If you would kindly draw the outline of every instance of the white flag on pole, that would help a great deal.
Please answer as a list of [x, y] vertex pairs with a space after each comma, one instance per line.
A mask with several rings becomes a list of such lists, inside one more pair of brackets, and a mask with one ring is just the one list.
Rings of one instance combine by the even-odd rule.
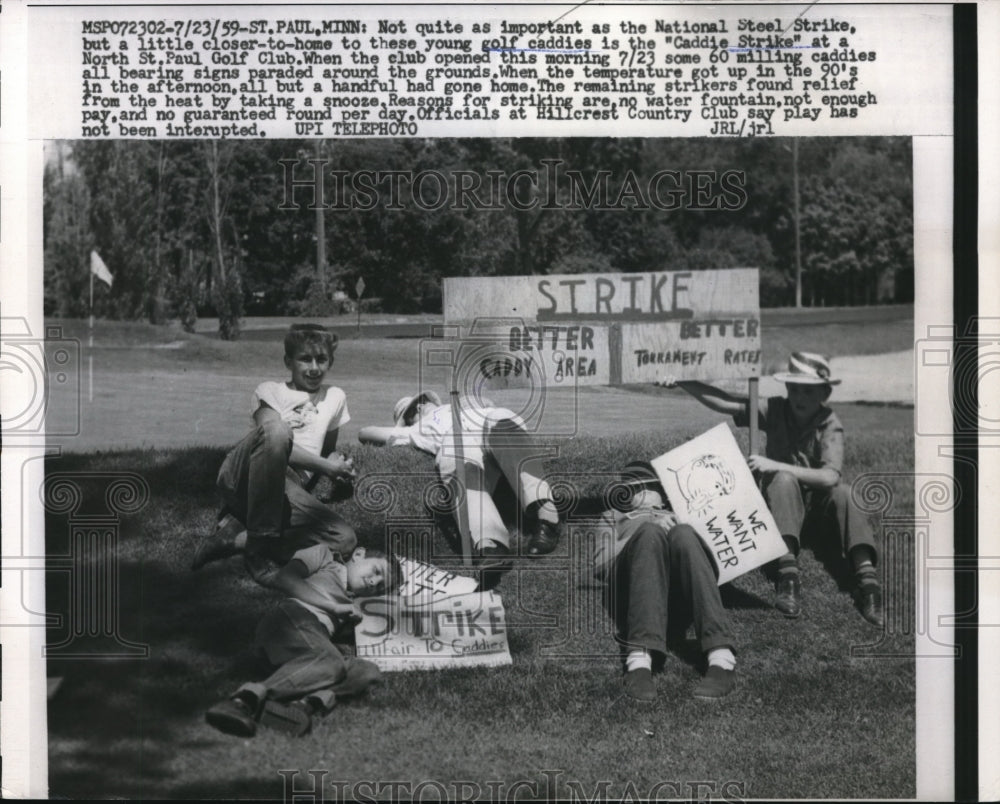
[[113, 276], [101, 258], [94, 249], [90, 254], [90, 269], [91, 273], [110, 287], [112, 286]]

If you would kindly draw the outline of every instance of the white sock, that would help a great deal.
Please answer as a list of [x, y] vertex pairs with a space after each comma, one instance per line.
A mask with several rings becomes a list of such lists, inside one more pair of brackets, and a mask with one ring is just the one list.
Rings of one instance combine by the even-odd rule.
[[651, 670], [651, 657], [646, 650], [636, 650], [630, 652], [626, 659], [626, 671], [630, 672], [637, 669], [644, 669]]
[[542, 501], [537, 510], [537, 515], [539, 520], [548, 522], [553, 524], [557, 524], [559, 520], [558, 511], [552, 501], [547, 500]]
[[736, 662], [735, 657], [731, 649], [727, 647], [721, 647], [710, 650], [707, 655], [708, 666], [716, 665], [726, 670], [734, 670]]
[[235, 547], [239, 550], [243, 550], [246, 548], [247, 538], [248, 535], [246, 530], [242, 530], [235, 538], [234, 541]]

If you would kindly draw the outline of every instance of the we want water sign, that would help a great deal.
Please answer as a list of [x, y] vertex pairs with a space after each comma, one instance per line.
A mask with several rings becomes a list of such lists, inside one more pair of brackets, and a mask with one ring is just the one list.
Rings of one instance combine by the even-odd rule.
[[722, 585], [783, 555], [787, 548], [733, 434], [725, 424], [720, 424], [710, 430], [653, 460], [652, 464], [666, 492], [671, 505], [680, 522], [691, 525], [709, 548], [718, 569], [718, 583]]

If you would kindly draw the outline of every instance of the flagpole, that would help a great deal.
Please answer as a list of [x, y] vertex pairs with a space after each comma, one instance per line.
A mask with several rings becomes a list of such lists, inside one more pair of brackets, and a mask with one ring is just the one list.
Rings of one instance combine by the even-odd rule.
[[89, 275], [89, 316], [88, 339], [88, 401], [92, 402], [93, 398], [93, 379], [92, 372], [93, 350], [93, 326], [94, 322], [93, 307], [93, 283], [94, 279], [93, 266], [90, 266]]

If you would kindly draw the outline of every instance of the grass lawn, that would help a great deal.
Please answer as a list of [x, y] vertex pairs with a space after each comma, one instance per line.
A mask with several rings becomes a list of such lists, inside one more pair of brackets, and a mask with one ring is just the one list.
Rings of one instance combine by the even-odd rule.
[[[460, 798], [581, 796], [688, 798], [699, 781], [702, 796], [741, 798], [890, 798], [915, 796], [914, 674], [911, 584], [889, 601], [889, 627], [882, 633], [856, 615], [834, 562], [807, 549], [802, 557], [804, 616], [788, 622], [771, 609], [771, 590], [762, 576], [752, 572], [724, 592], [738, 634], [739, 686], [731, 697], [710, 705], [689, 696], [698, 676], [690, 649], [669, 657], [658, 683], [659, 700], [643, 709], [621, 698], [620, 671], [608, 622], [599, 609], [600, 594], [570, 537], [551, 558], [522, 564], [499, 587], [507, 608], [513, 666], [497, 668], [391, 674], [364, 699], [341, 706], [311, 734], [299, 740], [263, 731], [252, 741], [223, 736], [203, 723], [204, 710], [245, 680], [264, 676], [249, 649], [257, 620], [278, 598], [248, 580], [236, 559], [191, 574], [187, 567], [196, 542], [215, 520], [214, 476], [224, 452], [220, 447], [157, 448], [49, 458], [48, 473], [138, 473], [150, 485], [150, 500], [140, 512], [122, 517], [118, 550], [120, 634], [151, 646], [148, 659], [50, 658], [50, 673], [66, 679], [49, 706], [49, 777], [52, 796], [154, 798], [283, 797], [282, 770], [297, 771], [296, 788], [309, 788], [320, 773], [329, 798], [388, 798], [391, 782], [409, 783], [407, 799], [421, 781], [427, 800], [449, 795]], [[569, 512], [570, 524], [582, 525], [596, 509], [610, 471], [633, 457], [653, 457], [703, 429], [700, 422], [657, 419], [643, 432], [604, 438], [581, 436], [564, 443], [549, 470], [575, 478], [578, 501]], [[846, 457], [851, 473], [912, 471], [913, 413], [909, 410], [848, 405], [837, 408], [853, 437]], [[380, 545], [394, 519], [421, 516], [423, 482], [433, 473], [431, 459], [407, 452], [355, 447], [352, 452], [363, 471], [399, 473], [397, 507], [379, 516], [350, 501], [341, 508], [366, 545]], [[65, 515], [49, 514], [46, 524], [49, 555], [67, 550], [69, 528]], [[66, 574], [51, 572], [48, 579], [49, 613], [69, 612]], [[894, 478], [893, 514], [913, 512], [913, 486]], [[101, 478], [84, 478], [84, 513], [96, 513]], [[893, 554], [883, 562], [897, 578], [912, 579], [908, 557]], [[50, 630], [50, 645], [66, 634], [66, 623]]]

